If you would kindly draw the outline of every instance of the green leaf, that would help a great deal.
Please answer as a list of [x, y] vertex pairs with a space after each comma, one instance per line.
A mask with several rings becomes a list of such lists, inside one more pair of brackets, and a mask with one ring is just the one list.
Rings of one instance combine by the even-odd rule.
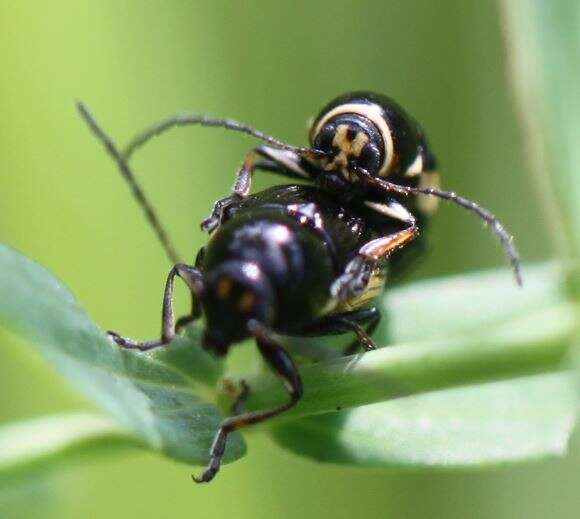
[[580, 176], [579, 172], [580, 156], [580, 66], [580, 3], [576, 0], [560, 0], [556, 5], [552, 2], [532, 0], [502, 0], [505, 35], [507, 42], [509, 72], [525, 137], [526, 153], [537, 185], [540, 200], [544, 205], [545, 220], [549, 226], [551, 235], [558, 246], [560, 256], [569, 258], [568, 293], [576, 302], [577, 319], [576, 336], [576, 364], [580, 367], [580, 231]]
[[[483, 273], [422, 283], [392, 291], [384, 301], [390, 313], [389, 325], [381, 331], [389, 331], [398, 344], [356, 358], [336, 359], [304, 368], [305, 400], [295, 411], [295, 416], [308, 415], [298, 420], [279, 421], [271, 428], [276, 442], [292, 451], [321, 460], [367, 466], [448, 467], [478, 466], [547, 456], [563, 452], [577, 415], [577, 401], [574, 385], [567, 375], [549, 375], [491, 383], [484, 382], [541, 371], [558, 370], [566, 360], [575, 324], [573, 307], [562, 302], [562, 269], [553, 264], [527, 269], [527, 285], [523, 290], [513, 289], [504, 273]], [[259, 396], [268, 395], [270, 405], [275, 391], [273, 381], [262, 375], [248, 382]], [[333, 410], [464, 384], [469, 386], [329, 413]], [[253, 408], [267, 405], [263, 399], [258, 403], [248, 402]]]
[[13, 477], [26, 471], [34, 470], [38, 471], [70, 458], [73, 453], [78, 459], [94, 453], [115, 448], [142, 447], [136, 437], [129, 434], [109, 418], [84, 412], [76, 412], [33, 419], [22, 422], [0, 426], [0, 481], [8, 477]]
[[273, 426], [272, 433], [276, 441], [290, 451], [321, 461], [372, 467], [430, 467], [444, 469], [486, 466], [563, 454], [575, 423], [577, 402], [573, 387], [567, 375], [555, 374], [447, 390], [361, 407], [353, 410], [306, 418]]
[[[558, 288], [562, 282], [562, 271], [552, 265], [527, 269], [531, 291], [513, 289], [503, 273], [491, 272], [478, 274], [416, 284], [410, 289], [395, 290], [388, 297], [398, 302], [387, 316], [388, 324], [384, 330], [391, 330], [401, 338], [401, 342], [361, 355], [334, 358], [301, 367], [301, 373], [305, 388], [303, 400], [292, 410], [286, 413], [284, 417], [325, 413], [335, 409], [369, 404], [392, 398], [460, 385], [489, 381], [558, 369], [567, 358], [575, 323], [575, 313]], [[275, 376], [267, 372], [247, 379], [252, 391], [247, 404], [250, 409], [268, 408], [285, 400], [285, 393]], [[423, 317], [420, 321], [417, 307], [425, 296]], [[467, 330], [457, 324], [465, 316], [466, 323], [471, 322], [472, 329]], [[379, 345], [384, 338], [378, 335]]]
[[[300, 367], [305, 386], [304, 400], [275, 425], [275, 435], [280, 443], [308, 455], [346, 463], [384, 465], [459, 465], [493, 463], [503, 460], [536, 457], [558, 452], [568, 437], [577, 405], [569, 396], [567, 379], [518, 390], [521, 381], [489, 385], [490, 381], [560, 369], [567, 355], [575, 316], [561, 294], [562, 269], [554, 264], [527, 269], [528, 286], [523, 290], [514, 289], [506, 272], [495, 272], [422, 283], [387, 294], [384, 304], [389, 317], [380, 333], [398, 345], [346, 358], [340, 357]], [[145, 354], [120, 349], [90, 321], [67, 290], [42, 268], [5, 247], [0, 247], [0, 271], [6, 274], [0, 278], [0, 321], [30, 337], [42, 350], [84, 393], [110, 412], [123, 427], [150, 448], [191, 463], [204, 463], [221, 414], [215, 404], [216, 388], [223, 377], [222, 366], [198, 347], [199, 333], [195, 327], [167, 347]], [[249, 409], [270, 407], [287, 398], [278, 380], [272, 373], [261, 373], [248, 379], [251, 389]], [[504, 421], [510, 411], [514, 418], [511, 433], [520, 438], [522, 449], [504, 449], [501, 455], [483, 424]], [[429, 421], [441, 439], [435, 457], [427, 458], [426, 439], [416, 432], [417, 419]], [[385, 437], [374, 434], [381, 419], [391, 420], [385, 430], [400, 439], [385, 450]], [[474, 386], [391, 402], [385, 400], [468, 384]], [[229, 461], [241, 455], [245, 447], [238, 435], [229, 444]], [[366, 434], [364, 452], [344, 439]], [[503, 401], [505, 407], [484, 405], [487, 400]], [[334, 409], [359, 408], [329, 415]]]
[[[121, 349], [115, 344], [92, 322], [67, 289], [42, 267], [0, 244], [0, 323], [25, 335], [89, 398], [105, 409], [147, 446], [178, 460], [194, 464], [205, 464], [214, 435], [222, 418], [220, 410], [215, 406], [213, 387], [221, 376], [222, 366], [200, 348], [196, 331], [191, 331], [186, 337], [180, 337], [168, 347], [145, 354]], [[225, 460], [231, 461], [244, 455], [245, 447], [240, 435], [231, 435]]]
[[[378, 330], [378, 336], [387, 343], [401, 343], [440, 337], [458, 336], [472, 333], [476, 330], [490, 331], [495, 327], [537, 313], [541, 313], [557, 306], [564, 300], [565, 269], [557, 261], [533, 266], [528, 265], [523, 267], [524, 286], [520, 287], [515, 284], [512, 273], [507, 269], [484, 271], [441, 279], [429, 280], [392, 290], [387, 290], [382, 301], [381, 310], [386, 317]], [[524, 328], [520, 333], [526, 333]]]

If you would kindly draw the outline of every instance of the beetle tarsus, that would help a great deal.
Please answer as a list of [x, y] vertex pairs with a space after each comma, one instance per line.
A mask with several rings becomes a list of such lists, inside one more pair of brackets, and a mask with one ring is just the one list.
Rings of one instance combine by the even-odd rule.
[[229, 196], [216, 201], [209, 217], [203, 220], [201, 224], [201, 229], [208, 233], [212, 233], [225, 219], [225, 215], [228, 208], [240, 201], [241, 197], [235, 194]]
[[132, 339], [124, 337], [113, 331], [108, 331], [107, 334], [116, 344], [125, 349], [144, 351], [148, 351], [149, 350], [163, 345], [165, 343], [162, 339], [143, 342], [136, 341]]

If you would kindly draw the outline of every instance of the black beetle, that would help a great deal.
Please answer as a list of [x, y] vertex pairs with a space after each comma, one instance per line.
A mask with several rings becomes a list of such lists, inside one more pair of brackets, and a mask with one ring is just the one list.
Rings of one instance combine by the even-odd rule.
[[[421, 186], [422, 179], [430, 178], [428, 183], [435, 184], [435, 160], [418, 125], [394, 102], [366, 93], [342, 97], [329, 104], [314, 121], [311, 132], [312, 149], [292, 147], [237, 122], [200, 117], [174, 118], [139, 136], [122, 154], [81, 103], [77, 108], [97, 137], [101, 140], [128, 182], [174, 265], [168, 276], [163, 299], [161, 338], [143, 343], [108, 332], [118, 345], [143, 351], [169, 343], [183, 325], [205, 316], [204, 347], [218, 356], [226, 355], [231, 345], [252, 336], [263, 358], [281, 378], [289, 390], [290, 401], [272, 409], [238, 414], [223, 421], [211, 448], [209, 465], [196, 482], [211, 481], [219, 470], [228, 434], [241, 427], [266, 420], [294, 406], [302, 396], [302, 381], [293, 361], [276, 336], [320, 336], [351, 331], [357, 336], [347, 351], [352, 353], [360, 344], [366, 351], [377, 348], [370, 335], [381, 317], [373, 302], [384, 286], [387, 260], [396, 251], [412, 242], [420, 233], [417, 219], [400, 198], [414, 193], [446, 198], [473, 211], [489, 223], [506, 248], [519, 281], [519, 263], [509, 235], [493, 215], [473, 202], [433, 187]], [[176, 124], [202, 124], [240, 130], [267, 140], [271, 146], [262, 146], [249, 153], [237, 178], [233, 195], [216, 203], [213, 214], [202, 226], [212, 233], [207, 245], [200, 250], [194, 266], [179, 262], [167, 236], [127, 163], [131, 153], [150, 138]], [[257, 167], [293, 177], [310, 178], [315, 185], [278, 186], [254, 195], [250, 193], [251, 174]], [[193, 302], [191, 313], [175, 322], [173, 307], [173, 284], [176, 276], [182, 278], [192, 292]], [[427, 213], [430, 208], [416, 204], [412, 208]]]

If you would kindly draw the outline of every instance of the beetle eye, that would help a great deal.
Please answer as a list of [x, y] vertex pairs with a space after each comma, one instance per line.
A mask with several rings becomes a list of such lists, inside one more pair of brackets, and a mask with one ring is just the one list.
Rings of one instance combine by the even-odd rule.
[[365, 170], [372, 175], [377, 175], [381, 165], [381, 152], [379, 148], [373, 143], [368, 143], [363, 147], [359, 156], [356, 160], [356, 164], [360, 167]]

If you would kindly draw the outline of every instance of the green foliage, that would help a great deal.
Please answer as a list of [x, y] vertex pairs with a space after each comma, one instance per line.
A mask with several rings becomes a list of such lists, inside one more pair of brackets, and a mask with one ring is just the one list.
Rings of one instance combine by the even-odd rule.
[[[308, 417], [279, 423], [273, 433], [279, 444], [316, 458], [355, 464], [380, 466], [447, 467], [485, 464], [534, 458], [563, 452], [576, 415], [575, 395], [565, 375], [537, 377], [527, 380], [485, 385], [489, 381], [562, 368], [574, 322], [572, 314], [560, 298], [561, 269], [554, 265], [530, 268], [530, 292], [513, 289], [505, 272], [416, 284], [412, 287], [393, 291], [388, 297], [397, 302], [389, 316], [389, 325], [380, 329], [379, 343], [398, 344], [375, 352], [312, 363], [301, 368], [305, 384], [305, 398], [288, 417]], [[127, 436], [133, 434], [135, 441], [180, 461], [202, 465], [207, 459], [209, 447], [222, 416], [215, 404], [223, 384], [223, 366], [202, 350], [195, 326], [169, 346], [145, 353], [123, 350], [106, 337], [79, 306], [68, 290], [43, 268], [6, 247], [0, 247], [0, 291], [11, 296], [0, 301], [0, 321], [30, 338], [76, 387], [114, 417]], [[247, 378], [252, 389], [249, 408], [260, 408], [278, 403], [285, 395], [272, 373]], [[85, 439], [88, 449], [95, 439], [86, 431], [91, 427], [82, 421], [78, 434], [63, 435], [60, 442], [40, 442], [36, 456], [42, 459], [59, 459]], [[227, 460], [235, 460], [245, 452], [240, 435], [231, 436]], [[379, 404], [393, 398], [468, 384], [472, 387]], [[35, 431], [47, 428], [46, 438], [58, 430], [58, 419], [32, 424]], [[34, 450], [20, 463], [13, 459], [3, 467], [26, 466]], [[429, 302], [419, 309], [416, 301], [427, 294]], [[62, 427], [67, 428], [73, 418], [65, 417]], [[96, 421], [95, 437], [103, 426]], [[497, 297], [502, 299], [501, 313], [497, 308]], [[357, 408], [330, 414], [338, 408]], [[8, 428], [3, 437], [15, 438]]]
[[486, 466], [564, 454], [577, 413], [576, 395], [569, 375], [555, 374], [457, 388], [365, 406], [352, 410], [311, 417], [273, 426], [273, 434], [276, 441], [289, 450], [321, 461], [357, 465], [367, 467], [391, 467], [449, 469]]
[[[471, 384], [467, 387], [426, 394], [278, 424], [274, 428], [274, 438], [287, 448], [315, 459], [368, 466], [438, 467], [443, 468], [489, 465], [563, 453], [577, 413], [576, 390], [569, 374], [548, 375], [486, 384], [494, 379], [558, 368], [567, 354], [573, 337], [575, 325], [573, 307], [562, 302], [562, 273], [554, 264], [526, 269], [527, 284], [525, 291], [514, 287], [508, 273], [485, 273], [420, 283], [388, 293], [383, 301], [388, 323], [378, 333], [389, 333], [390, 341], [381, 336], [383, 343], [398, 345], [366, 354], [358, 359], [336, 359], [304, 368], [305, 400], [293, 413], [309, 414], [457, 385]], [[267, 396], [269, 400], [250, 401], [254, 407], [268, 405], [276, 391], [275, 380], [266, 374], [248, 381], [256, 394]]]
[[[221, 374], [221, 366], [198, 347], [196, 337], [192, 335], [181, 337], [167, 349], [145, 355], [118, 348], [89, 318], [65, 287], [40, 266], [5, 247], [0, 246], [0, 293], [11, 295], [0, 299], [0, 322], [30, 338], [70, 381], [89, 398], [111, 414], [124, 427], [152, 449], [189, 463], [201, 464], [206, 461], [214, 433], [223, 416], [211, 401], [211, 389]], [[236, 459], [244, 453], [245, 448], [240, 435], [234, 435], [228, 445], [227, 460]]]
[[[501, 77], [500, 46], [491, 4], [451, 5], [373, 2], [348, 20], [349, 38], [344, 39], [344, 10], [336, 3], [311, 4], [308, 17], [267, 2], [217, 12], [211, 3], [159, 9], [139, 3], [67, 3], [28, 7], [23, 3], [3, 7], [4, 123], [2, 146], [3, 237], [64, 271], [100, 322], [110, 322], [126, 301], [139, 300], [147, 311], [126, 313], [125, 321], [138, 330], [157, 303], [154, 278], [164, 266], [140, 220], [104, 164], [101, 150], [91, 145], [69, 108], [76, 95], [95, 102], [98, 113], [109, 113], [115, 134], [178, 110], [202, 110], [246, 119], [298, 143], [304, 133], [297, 119], [336, 92], [364, 86], [390, 93], [410, 107], [426, 124], [444, 166], [446, 186], [485, 201], [515, 229], [526, 258], [545, 256], [547, 242], [539, 216], [549, 224], [550, 236], [560, 236], [560, 253], [578, 264], [579, 182], [578, 29], [580, 3], [504, 0], [508, 54], [526, 134], [526, 156], [532, 160], [545, 210], [539, 215], [517, 159], [518, 147]], [[303, 365], [308, 391], [304, 404], [291, 415], [272, 424], [273, 438], [282, 446], [318, 460], [377, 467], [447, 468], [496, 464], [563, 453], [578, 407], [567, 375], [556, 371], [578, 335], [578, 318], [561, 290], [563, 273], [549, 266], [525, 272], [526, 287], [518, 293], [505, 275], [474, 274], [387, 292], [382, 304], [387, 318], [376, 336], [393, 347], [345, 361], [318, 345], [326, 360]], [[219, 418], [224, 367], [198, 350], [195, 328], [168, 349], [143, 355], [117, 351], [59, 284], [37, 266], [8, 251], [0, 268], [0, 321], [28, 338], [81, 390], [113, 417], [54, 416], [0, 430], [0, 476], [18, 473], [110, 446], [143, 446], [193, 464], [202, 462]], [[288, 517], [330, 502], [366, 515], [405, 503], [407, 514], [473, 515], [474, 504], [492, 516], [544, 516], [555, 501], [573, 517], [576, 468], [559, 464], [472, 478], [363, 478], [355, 482], [342, 471], [323, 470], [285, 457], [286, 467], [270, 497], [244, 486], [250, 477], [228, 487], [215, 483], [223, 502], [252, 511], [287, 497], [292, 491], [301, 497], [290, 501]], [[191, 224], [207, 213], [207, 204], [227, 188], [229, 173], [248, 145], [200, 133], [187, 142], [185, 134], [161, 145], [140, 166], [154, 192], [185, 246], [204, 239], [192, 237]], [[432, 239], [440, 248], [429, 259], [430, 274], [490, 264], [487, 246], [463, 242], [463, 220], [444, 211], [434, 225]], [[137, 479], [130, 492], [107, 473], [106, 491], [124, 500], [83, 499], [91, 513], [139, 514], [138, 506], [153, 507], [165, 490], [179, 496], [169, 472]], [[82, 259], [127, 246], [129, 235], [142, 247], [136, 256], [148, 261], [119, 262], [116, 254], [101, 254], [97, 279], [76, 268]], [[254, 408], [282, 397], [278, 382], [265, 372], [252, 378]], [[111, 300], [111, 273], [127, 292], [144, 278], [137, 298]], [[183, 513], [191, 514], [191, 488], [184, 484]], [[309, 478], [325, 478], [326, 487], [308, 493]], [[260, 70], [266, 62], [266, 82], [247, 72]], [[105, 232], [120, 221], [127, 224], [115, 235]], [[326, 70], [341, 70], [349, 62], [349, 74], [327, 74]], [[12, 367], [5, 362], [2, 377], [10, 377]], [[85, 493], [94, 482], [89, 477], [80, 488]], [[331, 413], [335, 405], [354, 407]], [[79, 502], [76, 486], [69, 502]], [[9, 398], [1, 411], [11, 413]], [[309, 78], [299, 89], [297, 78]]]
[[502, 4], [510, 53], [511, 77], [515, 91], [517, 103], [526, 134], [526, 148], [535, 179], [541, 194], [540, 198], [547, 209], [546, 216], [554, 233], [563, 234], [563, 249], [568, 249], [580, 262], [580, 202], [580, 183], [578, 173], [578, 165], [580, 161], [580, 98], [577, 93], [580, 82], [580, 31], [577, 24], [580, 19], [580, 4], [573, 0], [560, 1], [556, 7], [550, 2], [523, 0], [504, 0]]

